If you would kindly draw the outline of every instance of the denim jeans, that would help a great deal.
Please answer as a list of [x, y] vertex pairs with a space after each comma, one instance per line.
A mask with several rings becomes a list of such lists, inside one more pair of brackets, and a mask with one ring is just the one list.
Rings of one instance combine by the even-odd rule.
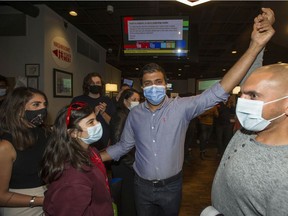
[[162, 187], [155, 187], [146, 183], [141, 181], [137, 175], [135, 175], [134, 185], [135, 189], [135, 202], [138, 216], [178, 216], [180, 208], [181, 201], [182, 195], [182, 176], [176, 180]]

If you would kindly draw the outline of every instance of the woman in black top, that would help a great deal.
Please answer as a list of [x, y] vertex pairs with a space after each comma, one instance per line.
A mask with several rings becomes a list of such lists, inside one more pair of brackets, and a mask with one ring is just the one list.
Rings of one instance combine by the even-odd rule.
[[40, 215], [42, 212], [42, 206], [45, 187], [43, 182], [39, 176], [40, 164], [44, 150], [46, 146], [47, 134], [48, 130], [46, 130], [43, 124], [44, 120], [47, 115], [47, 98], [44, 93], [36, 89], [24, 87], [20, 87], [13, 90], [8, 96], [2, 105], [0, 111], [0, 128], [1, 132], [0, 151], [0, 207], [0, 215], [10, 216], [15, 215], [27, 216]]
[[[114, 161], [111, 166], [113, 178], [122, 178], [122, 183], [121, 204], [118, 208], [119, 214], [121, 216], [135, 216], [136, 212], [134, 204], [134, 190], [133, 192], [134, 171], [132, 166], [134, 162], [134, 148], [129, 153], [124, 156], [118, 161]], [[110, 122], [111, 134], [111, 144], [113, 145], [119, 141], [126, 121], [128, 115], [130, 111], [133, 107], [138, 105], [140, 100], [140, 94], [134, 89], [125, 89], [122, 93], [118, 101], [116, 113], [112, 117]]]

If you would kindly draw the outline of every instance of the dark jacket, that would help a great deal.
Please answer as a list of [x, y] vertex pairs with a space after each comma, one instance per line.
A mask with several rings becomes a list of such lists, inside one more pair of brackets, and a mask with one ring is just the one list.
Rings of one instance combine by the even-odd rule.
[[[110, 121], [111, 137], [111, 145], [113, 145], [117, 143], [120, 140], [123, 129], [125, 125], [126, 120], [129, 113], [129, 109], [125, 108], [125, 109], [118, 108], [115, 114], [113, 115], [112, 116]], [[135, 160], [135, 152], [134, 147], [130, 152], [122, 157], [119, 161], [120, 162], [114, 162], [117, 163], [122, 162], [126, 165], [132, 168], [132, 166]]]

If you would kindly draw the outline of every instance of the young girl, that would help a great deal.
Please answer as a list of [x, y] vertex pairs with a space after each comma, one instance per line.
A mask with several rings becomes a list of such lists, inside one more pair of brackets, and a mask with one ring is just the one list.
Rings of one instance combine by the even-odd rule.
[[54, 127], [43, 158], [41, 176], [49, 186], [45, 196], [43, 207], [45, 215], [65, 216], [63, 215], [76, 216], [84, 215], [87, 216], [113, 216], [112, 201], [105, 167], [96, 149], [89, 145], [93, 143], [101, 138], [102, 134], [102, 128], [101, 123], [97, 122], [95, 113], [88, 104], [81, 102], [76, 102], [62, 109], [58, 114], [55, 121]]

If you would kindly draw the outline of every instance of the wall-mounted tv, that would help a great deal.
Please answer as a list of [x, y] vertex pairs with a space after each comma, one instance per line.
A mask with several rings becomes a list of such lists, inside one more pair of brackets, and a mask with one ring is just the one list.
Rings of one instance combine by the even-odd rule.
[[198, 79], [196, 83], [196, 91], [197, 93], [201, 93], [202, 92], [221, 80], [221, 78], [208, 78], [206, 79]]
[[132, 79], [124, 78], [122, 83], [125, 84], [129, 85], [131, 89], [133, 86], [134, 80]]
[[173, 84], [171, 83], [167, 83], [167, 87], [166, 85], [167, 89], [168, 90], [172, 91], [173, 89]]
[[189, 56], [189, 31], [190, 27], [189, 22], [189, 16], [153, 16], [155, 17], [147, 16], [127, 16], [122, 18], [123, 20], [122, 26], [123, 30], [123, 53], [125, 57], [130, 56]]

